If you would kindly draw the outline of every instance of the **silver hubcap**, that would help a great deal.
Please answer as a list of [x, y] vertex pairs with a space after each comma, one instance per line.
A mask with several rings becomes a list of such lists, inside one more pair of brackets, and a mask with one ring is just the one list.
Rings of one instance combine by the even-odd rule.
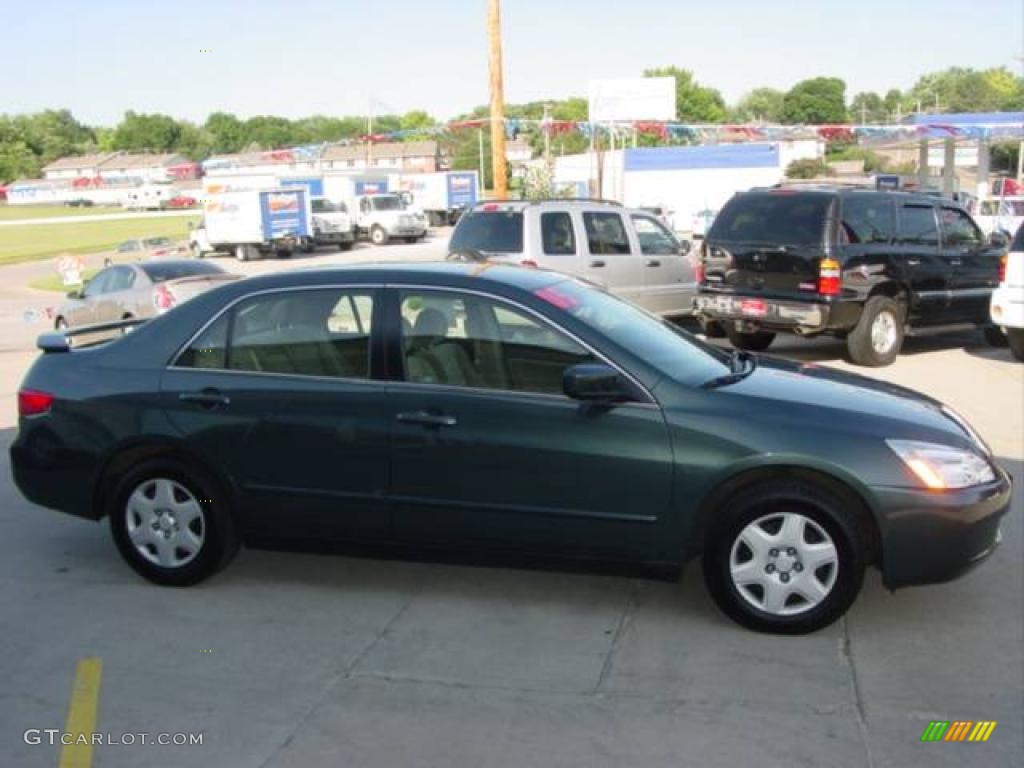
[[803, 613], [815, 607], [828, 597], [835, 584], [839, 569], [838, 553], [833, 540], [821, 526], [809, 518], [797, 513], [775, 513], [758, 518], [744, 528], [733, 543], [730, 556], [730, 574], [734, 585], [743, 599], [760, 610], [774, 615], [787, 616]]
[[155, 478], [141, 483], [130, 496], [125, 509], [126, 526], [129, 537], [138, 552], [149, 562], [165, 568], [179, 568], [191, 562], [199, 553], [204, 543], [206, 530], [204, 512], [198, 501], [189, 490], [179, 483], [165, 478]]
[[871, 333], [872, 346], [877, 353], [883, 354], [888, 352], [892, 349], [896, 342], [897, 334], [896, 318], [889, 311], [883, 311], [876, 316], [872, 324]]

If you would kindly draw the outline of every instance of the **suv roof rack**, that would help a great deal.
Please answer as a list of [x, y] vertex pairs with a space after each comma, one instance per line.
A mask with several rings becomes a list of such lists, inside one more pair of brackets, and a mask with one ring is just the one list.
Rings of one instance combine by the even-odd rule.
[[549, 203], [589, 203], [606, 205], [619, 207], [623, 207], [623, 203], [618, 201], [599, 198], [583, 197], [548, 197], [546, 198], [503, 200], [480, 200], [473, 206], [476, 208], [485, 205], [520, 204], [525, 206]]

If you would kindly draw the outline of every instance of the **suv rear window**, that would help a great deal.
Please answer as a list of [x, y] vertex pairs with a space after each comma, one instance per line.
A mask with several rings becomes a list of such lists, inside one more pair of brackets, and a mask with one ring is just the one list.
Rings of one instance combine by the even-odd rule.
[[781, 191], [776, 193], [758, 194], [742, 194], [732, 198], [717, 216], [708, 237], [719, 241], [786, 244], [791, 245], [818, 245], [823, 241], [826, 218], [833, 198], [822, 194], [803, 194]]
[[477, 250], [478, 251], [502, 253], [521, 253], [523, 249], [523, 215], [521, 211], [473, 211], [461, 217], [451, 239], [449, 246], [449, 252]]

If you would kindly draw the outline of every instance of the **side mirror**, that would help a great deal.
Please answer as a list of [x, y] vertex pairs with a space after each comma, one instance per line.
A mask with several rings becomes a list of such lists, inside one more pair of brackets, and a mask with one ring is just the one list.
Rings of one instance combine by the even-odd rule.
[[589, 402], [620, 402], [631, 399], [631, 391], [619, 372], [605, 364], [586, 363], [572, 366], [566, 369], [563, 375], [563, 392], [572, 399]]
[[1009, 244], [1009, 239], [1003, 232], [995, 231], [989, 235], [989, 245], [998, 248], [1006, 248]]

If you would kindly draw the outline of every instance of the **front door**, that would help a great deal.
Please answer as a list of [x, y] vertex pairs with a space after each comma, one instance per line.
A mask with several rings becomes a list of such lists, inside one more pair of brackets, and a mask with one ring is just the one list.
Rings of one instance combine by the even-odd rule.
[[163, 377], [163, 400], [173, 422], [195, 453], [231, 474], [240, 491], [241, 518], [249, 534], [298, 539], [384, 537], [391, 532], [384, 498], [387, 481], [387, 440], [384, 384], [371, 378], [371, 336], [378, 296], [376, 289], [354, 287], [274, 292], [245, 299], [197, 338]]
[[665, 315], [690, 314], [696, 289], [694, 259], [688, 254], [684, 255], [679, 241], [662, 223], [652, 216], [634, 214], [632, 218], [643, 260], [645, 284], [642, 306], [652, 312]]
[[1002, 253], [1001, 249], [991, 248], [980, 230], [966, 213], [954, 207], [942, 207], [941, 212], [943, 247], [952, 267], [951, 298], [950, 315], [953, 320], [988, 324], [992, 291], [998, 286], [999, 263]]
[[595, 356], [574, 339], [523, 308], [493, 297], [466, 292], [395, 288], [388, 311], [394, 318], [392, 360], [399, 369], [388, 389], [391, 442], [391, 487], [397, 535], [407, 540], [445, 545], [470, 542], [485, 547], [636, 558], [655, 544], [670, 507], [672, 454], [661, 410], [648, 402], [609, 407], [586, 406], [562, 395], [562, 373], [569, 365], [595, 360]]
[[585, 210], [581, 214], [586, 239], [582, 267], [583, 276], [617, 295], [639, 304], [643, 303], [645, 292], [645, 258], [634, 244], [623, 216], [617, 209], [593, 211]]
[[939, 230], [933, 205], [905, 203], [899, 209], [899, 240], [894, 255], [900, 273], [911, 292], [909, 310], [915, 324], [942, 324], [948, 320], [949, 293], [953, 268], [940, 246]]

